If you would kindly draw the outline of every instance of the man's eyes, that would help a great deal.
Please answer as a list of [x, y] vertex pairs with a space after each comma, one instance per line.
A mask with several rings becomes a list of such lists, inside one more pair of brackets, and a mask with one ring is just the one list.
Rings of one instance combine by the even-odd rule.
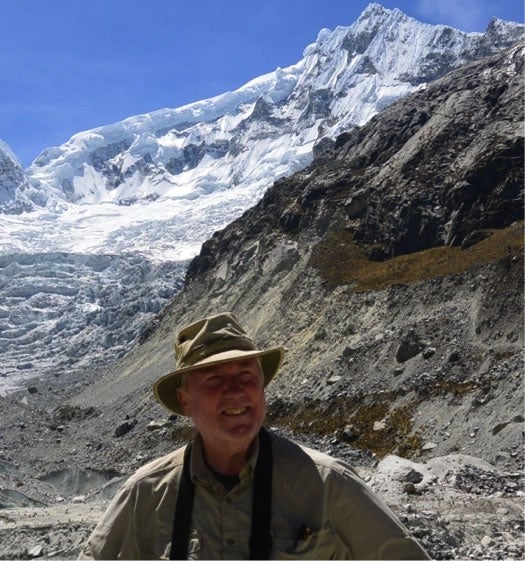
[[220, 385], [223, 381], [221, 377], [219, 376], [210, 376], [212, 377], [208, 377], [204, 380], [204, 384], [211, 387]]
[[238, 378], [239, 382], [244, 383], [252, 382], [253, 381], [257, 379], [257, 375], [255, 373], [251, 372], [245, 372], [240, 374], [239, 374]]

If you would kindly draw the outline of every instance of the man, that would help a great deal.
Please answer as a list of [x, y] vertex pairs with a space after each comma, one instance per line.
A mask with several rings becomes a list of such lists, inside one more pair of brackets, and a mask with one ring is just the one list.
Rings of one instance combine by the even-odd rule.
[[308, 559], [428, 559], [427, 555], [381, 500], [371, 492], [348, 465], [319, 452], [298, 445], [262, 428], [266, 412], [264, 389], [279, 369], [284, 353], [282, 347], [259, 351], [232, 313], [222, 313], [191, 324], [180, 331], [175, 346], [177, 369], [156, 382], [153, 393], [170, 412], [191, 417], [198, 432], [192, 443], [142, 467], [123, 485], [90, 537], [81, 555], [85, 559]]

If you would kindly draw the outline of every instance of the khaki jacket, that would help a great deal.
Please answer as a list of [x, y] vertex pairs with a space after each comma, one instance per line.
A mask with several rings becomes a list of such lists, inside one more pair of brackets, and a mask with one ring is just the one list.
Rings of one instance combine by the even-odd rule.
[[[381, 499], [374, 495], [347, 464], [316, 451], [298, 445], [270, 432], [273, 452], [273, 481], [271, 531], [273, 540], [272, 559], [428, 559], [428, 555], [400, 523]], [[79, 559], [169, 559], [173, 521], [178, 482], [182, 470], [184, 447], [144, 466], [128, 479], [111, 503], [83, 549]], [[201, 442], [197, 437], [192, 453], [191, 476], [196, 485], [189, 548], [189, 559], [248, 559], [251, 522], [252, 476], [258, 453], [258, 446], [240, 475], [240, 482], [229, 493], [211, 474], [203, 459]], [[301, 528], [308, 528], [307, 537], [301, 539]]]

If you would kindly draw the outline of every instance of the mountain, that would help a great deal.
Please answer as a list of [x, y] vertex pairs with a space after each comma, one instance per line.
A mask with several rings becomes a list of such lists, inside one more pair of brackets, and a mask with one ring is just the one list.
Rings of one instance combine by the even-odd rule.
[[[471, 62], [386, 107], [362, 126], [342, 134], [303, 170], [275, 182], [255, 205], [205, 242], [188, 268], [184, 288], [162, 309], [133, 350], [116, 362], [75, 369], [65, 378], [36, 380], [31, 387], [1, 398], [0, 503], [11, 506], [7, 530], [0, 541], [0, 555], [21, 557], [35, 535], [49, 554], [74, 555], [120, 481], [114, 475], [122, 477], [189, 438], [193, 430], [186, 420], [170, 417], [152, 398], [152, 381], [174, 368], [173, 338], [178, 327], [203, 315], [231, 309], [262, 346], [284, 345], [287, 350], [283, 369], [268, 387], [268, 427], [351, 462], [371, 485], [379, 491], [435, 559], [478, 558], [523, 559], [523, 166], [523, 110], [525, 45], [521, 43], [494, 55]], [[37, 500], [50, 508], [40, 507], [25, 513]]]
[[[202, 243], [211, 238], [190, 271], [202, 267], [217, 232], [256, 203], [276, 180], [287, 177], [328, 153], [342, 135], [364, 124], [397, 99], [415, 91], [424, 92], [427, 83], [466, 62], [500, 50], [522, 34], [523, 26], [493, 19], [484, 33], [466, 33], [447, 27], [422, 24], [400, 12], [372, 3], [351, 26], [322, 31], [297, 64], [259, 77], [235, 91], [175, 109], [165, 109], [75, 135], [64, 145], [47, 149], [24, 171], [6, 143], [0, 144], [0, 286], [0, 335], [2, 391], [37, 373], [65, 373], [94, 359], [99, 364], [127, 353], [150, 327], [155, 315], [181, 287], [187, 261], [199, 253]], [[463, 187], [450, 177], [446, 191], [451, 200], [435, 212], [439, 200], [426, 205], [420, 216], [387, 231], [388, 214], [411, 202], [420, 185], [416, 180], [420, 153], [407, 163], [407, 175], [395, 190], [388, 180], [386, 167], [377, 180], [383, 187], [367, 200], [367, 217], [355, 232], [356, 238], [370, 241], [368, 252], [385, 257], [426, 242], [432, 236], [436, 245], [463, 239], [462, 220], [450, 212], [478, 179], [462, 176]], [[294, 230], [305, 212], [300, 198], [281, 218], [285, 227]], [[377, 145], [377, 165], [388, 155], [388, 146]], [[370, 160], [356, 157], [353, 166], [357, 169], [370, 168]], [[417, 118], [423, 121], [429, 117], [415, 107]], [[504, 215], [512, 201], [498, 209], [497, 215]], [[376, 231], [382, 231], [381, 241], [373, 242]], [[383, 198], [390, 199], [390, 207], [380, 206]], [[363, 204], [356, 193], [352, 205]], [[220, 245], [226, 247], [231, 243], [221, 238]], [[443, 150], [439, 141], [431, 150]], [[516, 180], [507, 188], [515, 192]], [[405, 124], [412, 131], [417, 122]]]
[[[255, 203], [275, 180], [288, 176], [310, 164], [313, 154], [327, 149], [339, 134], [365, 122], [394, 101], [469, 61], [497, 52], [522, 37], [523, 26], [493, 19], [484, 33], [466, 33], [444, 26], [433, 26], [419, 22], [398, 11], [371, 4], [351, 26], [321, 30], [315, 43], [307, 46], [302, 59], [296, 64], [256, 78], [235, 91], [174, 109], [164, 109], [77, 134], [63, 145], [42, 151], [22, 178], [37, 186], [38, 197], [27, 203], [0, 205], [3, 213], [16, 214], [2, 226], [3, 251], [111, 253], [136, 250], [160, 261], [192, 258], [199, 250], [200, 244]], [[20, 215], [30, 205], [34, 212]]]
[[[21, 557], [25, 544], [45, 528], [44, 549], [75, 554], [119, 483], [118, 478], [185, 441], [193, 432], [187, 420], [171, 417], [152, 399], [152, 381], [174, 368], [173, 336], [179, 327], [200, 316], [231, 309], [263, 347], [281, 344], [287, 348], [283, 369], [268, 387], [268, 427], [351, 462], [423, 542], [432, 558], [523, 558], [523, 207], [523, 111], [525, 43], [468, 64], [389, 106], [362, 126], [340, 136], [306, 168], [272, 185], [257, 204], [207, 241], [189, 267], [184, 287], [157, 316], [134, 349], [118, 361], [75, 369], [65, 378], [48, 377], [1, 399], [0, 436], [2, 440], [0, 504], [11, 506], [9, 531], [2, 535], [0, 552], [8, 557]], [[42, 505], [24, 515], [34, 503]]]
[[[465, 66], [387, 108], [362, 127], [339, 137], [332, 149], [303, 170], [274, 184], [259, 203], [205, 243], [199, 255], [190, 263], [184, 290], [174, 298], [147, 339], [74, 401], [79, 404], [106, 408], [109, 387], [118, 394], [146, 400], [153, 380], [174, 367], [173, 336], [177, 327], [198, 317], [226, 309], [234, 312], [263, 345], [283, 344], [289, 349], [282, 373], [269, 388], [276, 422], [287, 423], [303, 433], [314, 429], [325, 435], [353, 424], [358, 436], [356, 445], [382, 454], [395, 451], [409, 457], [425, 457], [425, 443], [433, 442], [432, 454], [448, 454], [458, 449], [491, 462], [512, 465], [523, 457], [514, 455], [521, 445], [522, 396], [523, 298], [523, 110], [525, 47], [523, 43], [499, 54]], [[375, 433], [369, 423], [386, 419], [389, 429]], [[313, 421], [296, 427], [299, 418]], [[152, 402], [143, 412], [156, 408]]]
[[42, 192], [35, 188], [29, 177], [22, 168], [20, 163], [15, 155], [6, 143], [0, 140], [0, 213], [17, 215], [34, 210], [35, 206], [44, 206], [47, 201], [47, 197]]

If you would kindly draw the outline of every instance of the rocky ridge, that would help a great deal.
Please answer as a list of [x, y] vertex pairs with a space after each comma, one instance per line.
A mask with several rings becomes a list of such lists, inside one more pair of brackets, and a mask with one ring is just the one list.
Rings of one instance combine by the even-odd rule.
[[[190, 267], [183, 292], [156, 318], [155, 327], [139, 346], [115, 364], [75, 373], [72, 385], [59, 394], [59, 381], [37, 381], [29, 388], [0, 400], [2, 419], [0, 425], [0, 499], [6, 508], [0, 511], [1, 556], [74, 556], [119, 479], [140, 465], [182, 443], [192, 433], [187, 421], [170, 417], [151, 398], [152, 380], [174, 368], [172, 340], [177, 327], [202, 315], [227, 309], [234, 312], [262, 346], [284, 344], [288, 349], [282, 371], [269, 387], [268, 427], [349, 461], [373, 488], [379, 491], [435, 558], [523, 558], [523, 214], [519, 180], [523, 169], [521, 122], [523, 44], [495, 56], [464, 67], [389, 108], [366, 125], [338, 139], [334, 147], [292, 178], [278, 181], [255, 207], [209, 240]], [[65, 530], [65, 509], [73, 525]]]
[[523, 218], [523, 184], [522, 177], [523, 141], [521, 100], [523, 96], [523, 44], [503, 53], [466, 66], [435, 82], [429, 87], [390, 106], [364, 126], [338, 137], [335, 151], [289, 179], [280, 181], [266, 193], [260, 204], [249, 210], [232, 226], [218, 233], [205, 243], [200, 254], [191, 264], [187, 279], [190, 283], [194, 274], [204, 272], [237, 246], [242, 232], [242, 242], [258, 238], [260, 233], [293, 235], [304, 230], [312, 230], [318, 239], [329, 230], [345, 230], [352, 233], [371, 259], [380, 260], [444, 245], [468, 245], [488, 234], [489, 228], [502, 228]]

